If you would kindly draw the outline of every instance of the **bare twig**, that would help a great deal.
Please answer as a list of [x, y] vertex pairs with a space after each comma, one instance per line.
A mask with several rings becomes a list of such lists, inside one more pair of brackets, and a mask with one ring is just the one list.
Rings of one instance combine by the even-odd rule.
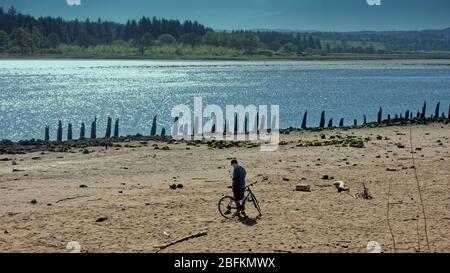
[[431, 250], [428, 235], [427, 224], [427, 220], [425, 208], [423, 200], [422, 192], [418, 176], [417, 169], [415, 162], [414, 149], [413, 143], [412, 128], [412, 124], [410, 124], [410, 135], [411, 155], [414, 168], [415, 180], [416, 178], [417, 185], [422, 211], [424, 218], [424, 225], [425, 235], [428, 251], [431, 252]]
[[392, 185], [392, 180], [389, 180], [388, 192], [388, 196], [387, 213], [387, 222], [388, 226], [391, 236], [393, 244], [394, 252], [395, 254], [396, 252], [396, 243], [395, 238], [392, 227], [390, 221], [390, 206], [391, 206], [390, 202]]
[[61, 199], [55, 202], [58, 203], [62, 202], [76, 199], [86, 197], [90, 197], [85, 195], [83, 196], [79, 196], [67, 198]]
[[158, 252], [171, 246], [188, 240], [200, 237], [206, 236], [208, 233], [207, 231], [203, 231], [198, 233], [184, 237], [180, 239], [176, 240], [166, 244], [160, 245], [156, 245], [153, 247], [159, 249]]

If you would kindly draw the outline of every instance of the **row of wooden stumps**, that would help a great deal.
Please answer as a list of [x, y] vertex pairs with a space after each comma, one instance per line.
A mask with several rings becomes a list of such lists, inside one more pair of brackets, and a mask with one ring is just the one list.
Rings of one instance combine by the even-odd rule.
[[[419, 121], [427, 121], [426, 113], [427, 109], [427, 103], [425, 102], [422, 108], [422, 110], [417, 112], [415, 117], [412, 111], [406, 111], [405, 114], [395, 114], [395, 116], [388, 115], [387, 119], [383, 120], [383, 110], [380, 106], [377, 117], [377, 124], [387, 123], [388, 124], [392, 121], [409, 121], [415, 119]], [[119, 119], [116, 120], [114, 126], [114, 131], [112, 131], [112, 120], [109, 116], [104, 139], [119, 138]], [[440, 110], [441, 105], [439, 102], [435, 109], [435, 114], [429, 119], [436, 121], [440, 119], [446, 120], [444, 119], [450, 120], [450, 108], [449, 106], [447, 118], [444, 113], [441, 114]], [[326, 127], [330, 128], [334, 128], [334, 120], [330, 119], [327, 124], [326, 124], [325, 111], [322, 111], [319, 126], [320, 130]], [[97, 117], [91, 124], [90, 139], [97, 139]], [[63, 128], [62, 121], [58, 121], [57, 137], [57, 141], [61, 142], [63, 139]], [[157, 116], [154, 116], [150, 132], [150, 136], [157, 136]], [[264, 115], [260, 122], [259, 114], [258, 112], [254, 127], [258, 130], [265, 129], [259, 125], [261, 121], [261, 125], [265, 124], [265, 119]], [[86, 127], [84, 122], [81, 124], [79, 140], [86, 139]], [[69, 123], [67, 129], [67, 140], [73, 140], [73, 127], [71, 123]], [[301, 129], [308, 129], [307, 124], [308, 112], [305, 112], [302, 120]], [[50, 126], [45, 126], [45, 141], [50, 141]], [[245, 134], [249, 134], [249, 127], [248, 118], [245, 116], [244, 130]], [[235, 118], [234, 134], [238, 134], [238, 119], [236, 115]], [[162, 128], [160, 135], [162, 137], [166, 137], [166, 129]], [[342, 117], [339, 122], [339, 127], [344, 127], [344, 120]], [[367, 124], [367, 118], [364, 114], [362, 126]], [[354, 119], [353, 126], [359, 126], [357, 119]], [[215, 124], [212, 129], [212, 133], [216, 133]], [[224, 136], [228, 133], [225, 125], [224, 132]], [[174, 122], [178, 123], [178, 118], [176, 118]], [[271, 128], [275, 128], [273, 124]]]
[[[387, 115], [387, 119], [383, 119], [383, 110], [380, 106], [377, 116], [377, 124], [388, 123], [388, 124], [392, 121], [410, 121], [415, 119], [419, 121], [424, 121], [429, 120], [436, 121], [440, 119], [445, 120], [450, 120], [450, 106], [449, 106], [447, 118], [445, 114], [440, 112], [441, 108], [440, 102], [437, 103], [435, 110], [435, 114], [428, 119], [426, 115], [427, 107], [426, 101], [423, 106], [421, 111], [417, 111], [416, 116], [409, 110], [406, 111], [403, 117], [403, 114], [395, 114], [395, 116]], [[327, 127], [332, 129], [334, 126], [334, 120], [332, 119], [328, 120], [328, 122], [326, 125], [325, 111], [322, 111], [319, 126], [322, 129]], [[305, 112], [302, 120], [301, 129], [308, 129], [307, 124], [308, 112]], [[339, 127], [344, 127], [344, 118], [340, 118]], [[362, 126], [367, 124], [367, 118], [364, 114]], [[354, 119], [353, 125], [358, 127], [358, 120]]]
[[[108, 116], [106, 131], [104, 138], [106, 139], [110, 139], [112, 138], [117, 139], [120, 137], [119, 130], [119, 119], [116, 119], [114, 126], [114, 131], [112, 131], [112, 118]], [[97, 139], [97, 118], [95, 117], [94, 121], [91, 123], [90, 134], [90, 139]], [[57, 135], [56, 139], [59, 143], [63, 141], [63, 126], [62, 121], [58, 121]], [[67, 129], [67, 140], [69, 141], [74, 140], [73, 135], [73, 125], [69, 122]], [[85, 123], [81, 123], [80, 131], [79, 140], [83, 140], [86, 139], [86, 127]], [[156, 136], [157, 126], [157, 115], [153, 119], [150, 136]], [[45, 130], [45, 141], [50, 141], [50, 127], [46, 125]], [[161, 132], [161, 136], [165, 138], [166, 132], [165, 127]]]

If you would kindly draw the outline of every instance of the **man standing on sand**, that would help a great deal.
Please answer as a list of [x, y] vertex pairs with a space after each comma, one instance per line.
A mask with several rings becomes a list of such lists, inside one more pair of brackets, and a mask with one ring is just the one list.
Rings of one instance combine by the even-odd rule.
[[246, 182], [245, 183], [246, 174], [246, 170], [241, 166], [239, 164], [237, 160], [232, 160], [231, 163], [232, 168], [233, 166], [232, 179], [232, 187], [237, 208], [237, 212], [235, 216], [240, 216], [241, 212], [244, 217], [245, 217], [245, 206], [240, 202], [244, 199]]

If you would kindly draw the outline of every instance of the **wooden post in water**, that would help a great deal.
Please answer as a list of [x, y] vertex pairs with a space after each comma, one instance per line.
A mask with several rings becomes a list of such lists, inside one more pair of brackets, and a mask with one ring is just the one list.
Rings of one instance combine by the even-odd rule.
[[383, 112], [382, 111], [382, 107], [380, 107], [378, 114], [378, 120], [377, 118], [378, 124], [381, 124], [382, 122], [382, 116]]
[[410, 119], [410, 112], [408, 109], [405, 114], [405, 119], [408, 120]]
[[62, 142], [63, 129], [62, 126], [62, 121], [59, 121], [58, 123], [57, 136], [57, 140], [58, 142]]
[[319, 128], [323, 129], [325, 126], [325, 112], [324, 110], [321, 114], [321, 116]]
[[97, 137], [97, 117], [95, 117], [95, 118], [91, 125], [91, 139], [96, 139]]
[[249, 122], [247, 115], [245, 117], [244, 127], [244, 131], [245, 135], [249, 135], [249, 126], [248, 122]]
[[307, 117], [308, 113], [307, 110], [304, 114], [301, 126], [301, 129], [307, 129]]
[[72, 124], [70, 123], [68, 124], [67, 139], [69, 141], [71, 141], [73, 138]]
[[108, 117], [107, 122], [107, 126], [105, 136], [106, 140], [107, 139], [111, 138], [112, 126], [112, 121], [111, 117]]
[[45, 141], [49, 141], [50, 140], [49, 131], [50, 130], [49, 126], [46, 126], [45, 129]]
[[423, 119], [426, 119], [426, 111], [427, 105], [425, 100], [422, 110], [421, 118]]
[[450, 106], [449, 106], [447, 118], [447, 120], [450, 120]]
[[266, 129], [267, 124], [266, 117], [267, 116], [263, 115], [262, 114], [260, 123], [259, 125], [259, 129], [261, 133], [261, 130], [264, 134], [266, 132], [267, 128]]
[[436, 120], [438, 120], [440, 115], [440, 102], [438, 102], [438, 103], [435, 110], [435, 116], [434, 116]]
[[234, 134], [235, 136], [238, 135], [238, 129], [239, 131], [238, 126], [238, 116], [239, 115], [235, 114], [234, 123]]
[[367, 123], [367, 118], [365, 114], [363, 117], [364, 120], [363, 123], [365, 126]]
[[258, 128], [259, 120], [258, 121], [259, 117], [259, 113], [257, 113], [257, 118], [255, 119], [253, 127], [251, 131], [251, 134], [253, 134], [257, 136], [259, 132]]
[[[392, 115], [388, 114], [387, 121], [388, 125], [391, 121], [391, 116]], [[396, 113], [395, 118], [397, 120], [398, 120], [398, 116]]]
[[213, 120], [213, 124], [211, 129], [211, 133], [214, 134], [216, 133], [217, 127], [217, 119], [215, 115], [214, 114]]
[[119, 119], [116, 119], [114, 129], [114, 138], [117, 138], [115, 139], [119, 138]]
[[78, 139], [83, 140], [85, 139], [85, 123], [83, 123], [81, 124], [80, 133], [80, 138]]
[[333, 120], [332, 117], [329, 121], [328, 126], [328, 128], [332, 128], [333, 126]]
[[227, 136], [227, 131], [229, 127], [228, 120], [229, 119], [225, 119], [224, 129], [223, 134], [225, 136]]
[[154, 116], [152, 123], [151, 132], [150, 131], [150, 136], [154, 136], [156, 135], [157, 127], [157, 116]]
[[162, 136], [164, 138], [166, 135], [166, 129], [164, 128], [162, 128], [161, 134], [161, 138]]
[[344, 127], [344, 118], [341, 118], [339, 125], [339, 127], [342, 127], [340, 128]]
[[358, 122], [357, 119], [354, 119], [354, 125], [355, 127], [358, 126]]
[[260, 116], [258, 111], [257, 113], [257, 117], [255, 123], [256, 121], [256, 126], [255, 131], [256, 129], [256, 134], [259, 135], [259, 131], [260, 125], [259, 126], [260, 122]]
[[173, 123], [172, 131], [171, 133], [173, 137], [178, 137], [179, 133], [179, 125], [180, 127], [179, 121], [179, 117], [176, 117], [174, 120], [174, 125]]

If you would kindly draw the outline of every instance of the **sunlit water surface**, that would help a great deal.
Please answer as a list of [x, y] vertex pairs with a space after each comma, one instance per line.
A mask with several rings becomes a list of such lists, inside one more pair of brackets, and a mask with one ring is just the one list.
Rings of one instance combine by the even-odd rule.
[[215, 104], [222, 106], [239, 104], [246, 105], [280, 105], [280, 124], [281, 128], [299, 127], [304, 110], [309, 110], [309, 126], [318, 126], [321, 110], [326, 110], [327, 120], [333, 117], [336, 123], [343, 116], [347, 124], [352, 124], [355, 117], [360, 121], [365, 113], [369, 120], [375, 120], [378, 109], [381, 105], [386, 113], [404, 113], [407, 109], [417, 111], [426, 99], [429, 104], [429, 114], [433, 113], [435, 105], [440, 100], [442, 104], [442, 111], [447, 113], [450, 102], [450, 65], [445, 61], [335, 62], [265, 62], [197, 61], [67, 60], [0, 60], [0, 139], [18, 140], [36, 138], [43, 138], [45, 125], [51, 125], [51, 137], [55, 139], [58, 120], [62, 120], [65, 126], [70, 122], [74, 125], [74, 136], [78, 135], [81, 122], [86, 122], [88, 132], [91, 121], [97, 116], [99, 135], [104, 134], [107, 117], [120, 118], [121, 135], [141, 133], [149, 135], [152, 116], [158, 115], [158, 132], [163, 127], [169, 128], [172, 121], [171, 110], [175, 105], [186, 104], [193, 108], [194, 97], [202, 97], [204, 105]]

